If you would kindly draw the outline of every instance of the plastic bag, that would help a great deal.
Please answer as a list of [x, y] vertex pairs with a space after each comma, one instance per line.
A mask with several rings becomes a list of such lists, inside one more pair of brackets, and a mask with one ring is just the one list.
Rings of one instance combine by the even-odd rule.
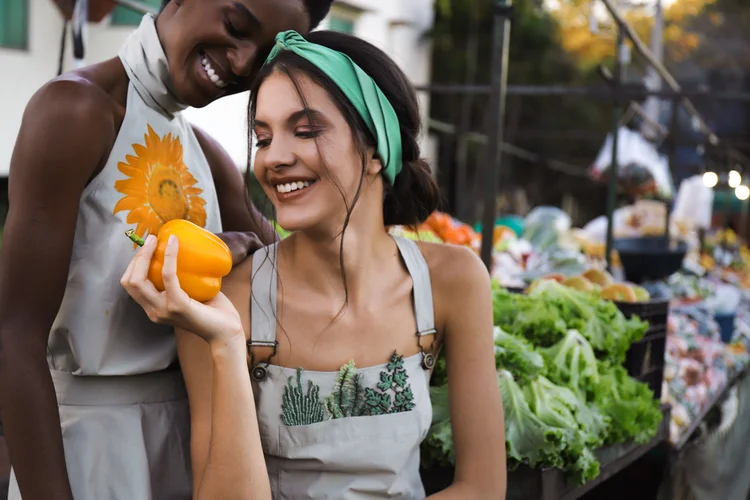
[[532, 210], [527, 216], [524, 222], [524, 230], [522, 238], [531, 243], [532, 247], [539, 251], [544, 251], [558, 245], [561, 235], [570, 230], [572, 223], [571, 218], [563, 211], [557, 207], [541, 206]]
[[702, 176], [697, 175], [684, 180], [680, 185], [675, 201], [674, 208], [672, 214], [673, 219], [682, 223], [689, 229], [706, 229], [710, 228], [711, 224], [714, 195], [713, 189], [705, 186], [703, 182]]
[[574, 276], [582, 273], [590, 267], [584, 255], [577, 251], [558, 249], [547, 253], [531, 255], [527, 262], [526, 270], [523, 274], [523, 278], [528, 284], [545, 275], [553, 273], [557, 273], [567, 276]]

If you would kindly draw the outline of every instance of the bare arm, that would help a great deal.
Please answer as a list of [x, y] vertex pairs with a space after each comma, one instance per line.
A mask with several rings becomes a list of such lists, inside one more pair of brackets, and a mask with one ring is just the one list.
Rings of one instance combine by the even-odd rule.
[[[147, 312], [152, 320], [175, 325], [178, 354], [188, 392], [191, 416], [191, 452], [193, 464], [194, 488], [193, 498], [197, 500], [265, 500], [271, 498], [270, 487], [262, 449], [252, 389], [245, 351], [244, 316], [240, 315], [224, 293], [203, 304], [193, 301], [180, 289], [176, 271], [176, 248], [168, 244], [165, 254], [163, 273], [166, 292], [158, 292], [147, 278], [149, 263], [155, 247], [154, 238], [150, 238], [139, 251], [123, 277], [122, 284]], [[248, 259], [248, 264], [239, 265], [225, 281], [224, 291], [231, 287], [234, 277], [252, 262]]]
[[[201, 489], [201, 485], [208, 460], [211, 443], [213, 416], [214, 362], [209, 344], [199, 336], [181, 329], [176, 329], [177, 351], [186, 385], [190, 406], [191, 428], [191, 455], [194, 489], [196, 495]], [[235, 269], [223, 280], [222, 291], [234, 304], [249, 303], [250, 289], [249, 277], [253, 258], [249, 258]], [[249, 307], [238, 307], [241, 322], [248, 338], [250, 328]], [[242, 367], [243, 371], [242, 378], [248, 378], [246, 359]], [[244, 345], [241, 351], [245, 352]], [[253, 413], [255, 412], [253, 400]]]
[[442, 249], [452, 254], [448, 260], [453, 264], [441, 266], [434, 282], [439, 295], [435, 304], [444, 311], [444, 328], [451, 420], [456, 456], [455, 480], [450, 488], [430, 497], [436, 500], [505, 499], [506, 490], [506, 459], [503, 409], [497, 379], [494, 355], [493, 324], [490, 278], [483, 264], [473, 252], [460, 246]]
[[[249, 194], [246, 194], [244, 179], [231, 158], [221, 145], [206, 133], [197, 127], [192, 127], [210, 166], [217, 194], [221, 215], [222, 224], [224, 232], [250, 232], [255, 233], [264, 245], [270, 244], [277, 240], [277, 235], [270, 224], [260, 213], [249, 199]], [[250, 253], [257, 248], [250, 248]]]
[[49, 84], [38, 91], [28, 105], [11, 160], [9, 193], [10, 205], [0, 256], [0, 390], [2, 419], [11, 459], [24, 500], [72, 499], [66, 469], [56, 397], [46, 359], [47, 341], [51, 326], [62, 299], [67, 278], [80, 197], [85, 186], [104, 158], [115, 133], [112, 116], [102, 112], [108, 106], [105, 95], [83, 83], [60, 81]]
[[261, 443], [252, 389], [246, 360], [244, 337], [223, 345], [208, 344], [200, 338], [189, 332], [179, 331], [177, 336], [181, 363], [189, 393], [191, 414], [191, 452], [194, 476], [194, 500], [223, 499], [271, 499], [271, 493]]

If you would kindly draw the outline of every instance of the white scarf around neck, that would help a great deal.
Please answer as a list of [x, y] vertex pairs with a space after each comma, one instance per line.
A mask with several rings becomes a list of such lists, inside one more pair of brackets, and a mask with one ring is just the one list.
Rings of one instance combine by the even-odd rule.
[[176, 113], [189, 107], [177, 99], [170, 76], [167, 59], [156, 30], [155, 18], [154, 14], [146, 14], [138, 28], [130, 34], [121, 48], [118, 55], [124, 66], [126, 72], [137, 93], [147, 105], [171, 118]]

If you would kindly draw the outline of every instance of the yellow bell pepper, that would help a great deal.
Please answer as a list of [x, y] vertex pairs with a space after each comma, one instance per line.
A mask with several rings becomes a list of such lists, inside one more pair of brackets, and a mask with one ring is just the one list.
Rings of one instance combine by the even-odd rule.
[[[165, 223], [157, 233], [157, 246], [150, 263], [148, 278], [160, 292], [165, 289], [162, 277], [162, 271], [166, 247], [170, 236], [175, 234], [179, 243], [177, 262], [177, 275], [182, 289], [194, 300], [204, 302], [214, 298], [220, 291], [223, 277], [232, 270], [232, 255], [227, 245], [215, 235], [191, 222], [181, 219], [175, 219]], [[131, 230], [126, 231], [126, 235], [140, 247], [146, 242]]]

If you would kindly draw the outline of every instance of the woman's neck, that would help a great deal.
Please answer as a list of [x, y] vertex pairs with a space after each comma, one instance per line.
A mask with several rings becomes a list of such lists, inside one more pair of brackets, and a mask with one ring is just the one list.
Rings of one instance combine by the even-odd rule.
[[[346, 294], [349, 304], [355, 307], [370, 296], [369, 287], [385, 264], [398, 251], [394, 241], [384, 228], [382, 217], [371, 217], [366, 220], [353, 216], [342, 236], [329, 234], [325, 236], [311, 232], [298, 232], [289, 237], [279, 258], [286, 262], [286, 269], [293, 269], [295, 280], [299, 280], [317, 291], [330, 297], [336, 301], [343, 300]], [[346, 281], [346, 289], [342, 277], [342, 254]]]

